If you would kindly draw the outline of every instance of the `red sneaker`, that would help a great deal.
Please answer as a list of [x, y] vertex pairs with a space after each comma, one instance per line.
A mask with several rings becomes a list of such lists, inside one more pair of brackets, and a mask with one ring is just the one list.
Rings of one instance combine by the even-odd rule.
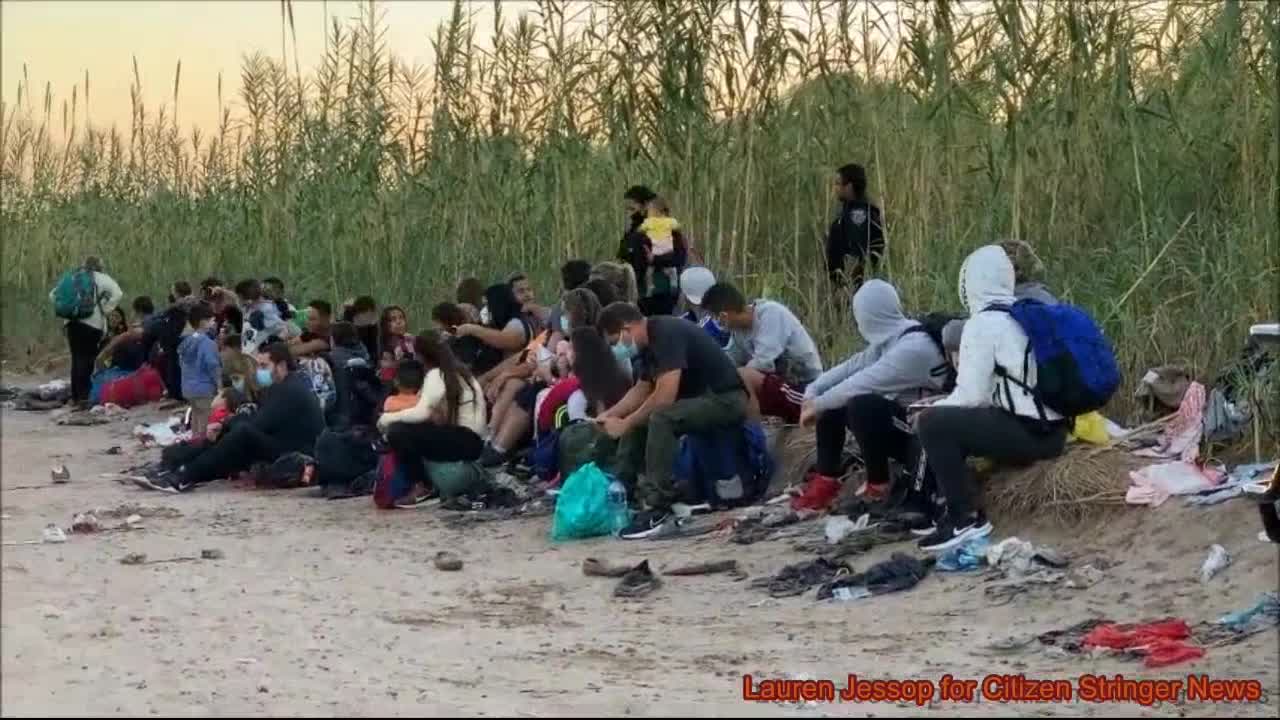
[[868, 482], [864, 482], [857, 494], [868, 502], [881, 502], [888, 499], [890, 494], [890, 483], [875, 484]]
[[809, 510], [820, 511], [825, 509], [833, 503], [839, 494], [841, 487], [840, 483], [836, 478], [815, 473], [811, 473], [801, 494], [791, 499], [791, 506], [792, 510]]

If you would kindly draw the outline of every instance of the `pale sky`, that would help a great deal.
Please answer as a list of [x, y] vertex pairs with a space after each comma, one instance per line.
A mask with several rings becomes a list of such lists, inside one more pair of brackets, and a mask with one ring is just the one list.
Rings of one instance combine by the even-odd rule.
[[[207, 129], [217, 123], [217, 76], [222, 72], [224, 98], [233, 100], [238, 89], [240, 60], [244, 54], [259, 51], [279, 58], [281, 51], [281, 2], [271, 0], [0, 0], [0, 96], [9, 107], [16, 100], [25, 62], [33, 91], [32, 106], [40, 110], [46, 83], [52, 83], [54, 126], [60, 128], [62, 100], [70, 98], [73, 86], [80, 84], [80, 117], [83, 126], [83, 85], [86, 69], [89, 74], [91, 122], [100, 128], [116, 123], [122, 130], [129, 127], [133, 59], [136, 55], [148, 115], [153, 118], [161, 103], [172, 108], [175, 69], [180, 59], [182, 64], [178, 96], [179, 125], [185, 129], [195, 124]], [[430, 40], [438, 23], [451, 14], [453, 3], [445, 0], [385, 0], [378, 4], [385, 13], [388, 44], [396, 55], [411, 62], [427, 63], [431, 56]], [[294, 0], [293, 6], [299, 59], [305, 74], [323, 52], [326, 17], [354, 18], [358, 12], [356, 3], [348, 0]], [[492, 21], [490, 0], [468, 3], [471, 10], [481, 15], [476, 40], [484, 40]], [[504, 12], [512, 21], [530, 2], [504, 2]], [[292, 41], [290, 37], [289, 62], [292, 71]]]

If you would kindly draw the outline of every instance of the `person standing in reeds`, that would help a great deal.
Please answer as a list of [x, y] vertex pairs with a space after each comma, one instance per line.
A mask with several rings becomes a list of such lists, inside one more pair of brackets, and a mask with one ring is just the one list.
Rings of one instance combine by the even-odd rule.
[[89, 255], [81, 267], [66, 274], [50, 292], [50, 300], [54, 303], [56, 314], [65, 320], [65, 331], [71, 358], [71, 402], [84, 405], [89, 401], [93, 371], [107, 325], [105, 317], [115, 309], [124, 295], [115, 280], [105, 273], [100, 259]]
[[658, 200], [662, 209], [667, 206], [650, 188], [637, 184], [624, 192], [624, 202], [629, 215], [629, 223], [619, 247], [618, 258], [633, 269], [638, 284], [639, 306], [646, 316], [673, 314], [678, 298], [678, 288], [674, 287], [674, 283], [656, 284], [650, 282], [651, 270], [655, 274], [660, 271], [671, 270], [678, 274], [686, 265], [688, 256], [687, 245], [678, 225], [667, 227], [670, 223], [658, 221], [670, 234], [671, 252], [655, 255], [652, 241], [643, 226], [650, 217], [650, 203]]
[[832, 283], [839, 287], [848, 278], [855, 291], [877, 266], [885, 248], [881, 209], [870, 202], [867, 192], [867, 180], [865, 168], [857, 164], [847, 164], [837, 170], [834, 183], [835, 193], [840, 203], [839, 213], [830, 227], [826, 243], [827, 269]]

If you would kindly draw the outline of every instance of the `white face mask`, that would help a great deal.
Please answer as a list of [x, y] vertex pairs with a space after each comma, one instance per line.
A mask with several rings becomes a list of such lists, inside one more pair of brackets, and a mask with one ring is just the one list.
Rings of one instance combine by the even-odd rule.
[[561, 332], [566, 335], [570, 333], [570, 325], [568, 317], [562, 314], [559, 319], [559, 323]]
[[480, 311], [479, 315], [481, 323], [488, 326], [491, 322], [491, 314], [488, 307], [483, 307]]

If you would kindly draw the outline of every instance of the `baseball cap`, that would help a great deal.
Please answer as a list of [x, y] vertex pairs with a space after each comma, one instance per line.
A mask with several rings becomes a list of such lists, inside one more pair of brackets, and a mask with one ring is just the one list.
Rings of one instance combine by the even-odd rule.
[[705, 267], [690, 267], [681, 272], [679, 279], [680, 287], [687, 300], [695, 305], [701, 305], [703, 297], [708, 290], [716, 283], [716, 279], [712, 271]]

